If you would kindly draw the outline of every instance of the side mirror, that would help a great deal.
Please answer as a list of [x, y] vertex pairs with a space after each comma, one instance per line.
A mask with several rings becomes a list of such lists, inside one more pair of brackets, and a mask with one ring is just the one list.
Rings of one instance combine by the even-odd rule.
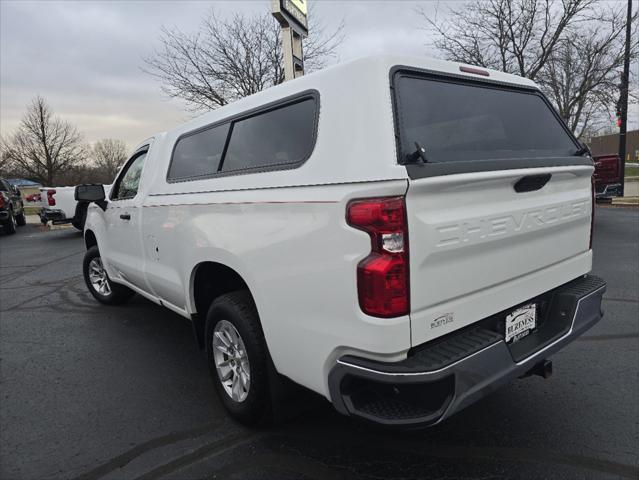
[[105, 193], [103, 185], [99, 184], [87, 184], [76, 186], [75, 191], [75, 200], [77, 201], [92, 202], [97, 204], [103, 210], [105, 210], [107, 205]]

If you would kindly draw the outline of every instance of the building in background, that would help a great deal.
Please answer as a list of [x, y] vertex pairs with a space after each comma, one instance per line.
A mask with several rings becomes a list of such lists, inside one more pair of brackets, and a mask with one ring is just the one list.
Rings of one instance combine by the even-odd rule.
[[[592, 152], [593, 156], [597, 156], [613, 154], [617, 154], [619, 149], [619, 133], [590, 138], [588, 144]], [[627, 132], [626, 137], [626, 154], [627, 152], [626, 162], [639, 162], [639, 130], [635, 130]]]

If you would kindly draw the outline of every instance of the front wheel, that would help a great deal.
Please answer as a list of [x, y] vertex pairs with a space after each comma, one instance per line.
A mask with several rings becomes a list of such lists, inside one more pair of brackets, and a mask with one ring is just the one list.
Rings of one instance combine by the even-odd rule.
[[264, 337], [255, 305], [248, 291], [239, 291], [220, 296], [210, 306], [206, 321], [206, 350], [210, 372], [219, 397], [228, 412], [237, 420], [245, 424], [254, 425], [264, 421], [270, 413], [270, 391], [268, 371], [268, 356]]
[[96, 300], [104, 304], [111, 305], [121, 304], [125, 302], [134, 295], [134, 292], [125, 286], [115, 283], [110, 280], [102, 262], [99, 251], [97, 246], [93, 246], [86, 252], [83, 263], [83, 271], [85, 282], [90, 292]]

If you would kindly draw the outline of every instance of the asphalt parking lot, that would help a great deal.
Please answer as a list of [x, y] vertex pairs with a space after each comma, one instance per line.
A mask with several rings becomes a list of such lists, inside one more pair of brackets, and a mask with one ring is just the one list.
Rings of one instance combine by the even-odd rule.
[[84, 249], [81, 234], [73, 229], [46, 231], [35, 225], [23, 226], [14, 236], [0, 235], [0, 478], [5, 479], [186, 479], [287, 478], [320, 479], [347, 478], [393, 479], [422, 478], [639, 478], [639, 209], [601, 207], [596, 214], [594, 272], [608, 280], [604, 320], [553, 358], [555, 374], [548, 380], [534, 377], [514, 382], [434, 428], [410, 433], [380, 431], [338, 415], [326, 401], [302, 394], [299, 399], [307, 408], [285, 420], [280, 426], [249, 430], [228, 419], [214, 393], [203, 355], [196, 348], [188, 321], [139, 297], [123, 307], [105, 307], [96, 303], [86, 290], [80, 273]]

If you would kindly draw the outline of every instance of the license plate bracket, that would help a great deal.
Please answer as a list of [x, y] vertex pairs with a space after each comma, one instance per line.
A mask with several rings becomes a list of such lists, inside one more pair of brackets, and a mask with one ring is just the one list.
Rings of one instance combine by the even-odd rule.
[[505, 323], [505, 341], [508, 343], [513, 343], [530, 334], [537, 327], [537, 306], [534, 302], [523, 306], [516, 309], [506, 316]]

